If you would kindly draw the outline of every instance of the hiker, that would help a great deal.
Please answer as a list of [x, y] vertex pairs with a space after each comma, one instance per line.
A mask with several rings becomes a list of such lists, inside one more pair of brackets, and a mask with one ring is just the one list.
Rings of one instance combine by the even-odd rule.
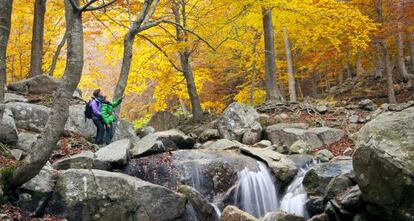
[[112, 102], [107, 101], [106, 96], [105, 96], [103, 101], [102, 104], [101, 112], [102, 116], [102, 120], [105, 126], [105, 143], [109, 145], [112, 141], [114, 130], [113, 124], [116, 120], [116, 118], [113, 113], [113, 109], [120, 105], [123, 99], [124, 98], [122, 98], [111, 103]]
[[105, 132], [105, 128], [104, 124], [102, 120], [102, 116], [101, 112], [102, 104], [104, 98], [102, 94], [100, 89], [97, 89], [93, 91], [93, 95], [92, 100], [88, 103], [86, 107], [85, 114], [86, 118], [90, 118], [94, 121], [93, 122], [97, 129], [97, 132], [95, 140], [95, 144], [99, 145], [103, 144], [104, 140]]

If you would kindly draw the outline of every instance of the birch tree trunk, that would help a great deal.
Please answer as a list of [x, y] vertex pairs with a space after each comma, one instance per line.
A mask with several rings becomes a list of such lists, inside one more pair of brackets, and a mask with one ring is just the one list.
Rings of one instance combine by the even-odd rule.
[[44, 23], [46, 8], [46, 0], [35, 0], [34, 5], [34, 14], [33, 27], [32, 36], [31, 53], [30, 76], [31, 77], [43, 74], [42, 73], [43, 52], [44, 30]]
[[4, 109], [4, 89], [6, 85], [6, 54], [11, 25], [11, 21], [12, 7], [13, 0], [0, 0], [0, 122], [2, 121]]
[[294, 71], [292, 53], [291, 48], [291, 44], [289, 38], [288, 33], [286, 28], [283, 28], [284, 40], [286, 55], [287, 64], [288, 76], [288, 84], [290, 101], [292, 102], [296, 102], [297, 101], [295, 81]]
[[[48, 160], [62, 133], [69, 114], [69, 104], [73, 94], [79, 83], [82, 74], [84, 54], [83, 53], [83, 38], [82, 15], [80, 11], [74, 9], [67, 0], [65, 2], [65, 15], [68, 34], [67, 61], [65, 71], [59, 87], [56, 92], [50, 114], [44, 129], [32, 150], [17, 166], [10, 181], [12, 186], [18, 187], [37, 175]], [[74, 0], [75, 3], [79, 4], [79, 0]]]
[[270, 8], [262, 8], [263, 22], [264, 35], [265, 51], [265, 69], [266, 75], [265, 79], [266, 97], [266, 101], [273, 101], [280, 102], [284, 101], [284, 100], [276, 83], [276, 79], [277, 73], [275, 57], [276, 59], [276, 52], [274, 44], [274, 32], [272, 18], [272, 12]]
[[[185, 48], [183, 51], [179, 52], [182, 71], [186, 80], [189, 96], [192, 108], [193, 120], [194, 122], [198, 122], [202, 120], [203, 115], [203, 111], [201, 107], [200, 99], [197, 91], [194, 79], [192, 68], [190, 62], [190, 52], [188, 48]], [[181, 24], [183, 28], [187, 28], [187, 18], [186, 11], [185, 0], [180, 2], [181, 6], [181, 12], [180, 10], [180, 6], [177, 1], [173, 0], [172, 9], [175, 19], [176, 24], [180, 24]], [[187, 35], [186, 31], [181, 29], [178, 25], [176, 25], [176, 38], [178, 42], [188, 42]]]

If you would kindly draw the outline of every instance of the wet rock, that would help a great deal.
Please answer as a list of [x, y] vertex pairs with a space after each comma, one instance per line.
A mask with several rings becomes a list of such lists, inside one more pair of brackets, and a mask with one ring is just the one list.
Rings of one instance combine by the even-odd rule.
[[223, 221], [259, 221], [255, 217], [245, 212], [234, 206], [228, 206], [223, 210], [222, 215], [220, 220]]
[[279, 211], [281, 212], [273, 212], [267, 213], [261, 221], [305, 221], [307, 220], [303, 217], [302, 217], [292, 214], [287, 213], [283, 211]]
[[318, 214], [323, 212], [324, 210], [324, 198], [320, 196], [309, 196], [308, 200], [307, 200], [305, 205], [308, 211], [312, 214]]
[[132, 156], [136, 157], [137, 156], [145, 156], [158, 153], [180, 149], [189, 149], [194, 147], [195, 141], [194, 139], [186, 135], [182, 132], [173, 128], [172, 130], [158, 132], [153, 134], [149, 134], [134, 144], [134, 145], [131, 151]]
[[206, 147], [213, 150], [228, 150], [239, 149], [242, 144], [238, 143], [225, 139], [222, 139], [215, 141], [210, 144], [208, 144], [204, 147]]
[[362, 198], [362, 194], [357, 184], [344, 192], [338, 196], [337, 195], [336, 199], [339, 205], [347, 211], [352, 212], [350, 213], [355, 213], [361, 210], [363, 206]]
[[219, 131], [216, 129], [207, 129], [205, 130], [200, 134], [199, 139], [201, 142], [205, 142], [211, 140], [219, 139], [220, 137]]
[[316, 128], [311, 128], [307, 130], [310, 132], [315, 134], [320, 138], [318, 139], [322, 140], [325, 145], [328, 145], [334, 143], [338, 141], [345, 136], [345, 134], [343, 130], [326, 127], [320, 127]]
[[375, 111], [377, 108], [376, 104], [371, 100], [370, 99], [366, 99], [364, 100], [363, 100], [358, 103], [358, 107], [363, 110], [370, 111]]
[[70, 169], [60, 173], [58, 177], [54, 192], [46, 210], [46, 212], [68, 219], [69, 221], [86, 220], [99, 220], [103, 221], [122, 220], [153, 220], [166, 221], [175, 220], [182, 217], [186, 201], [184, 197], [172, 191], [160, 186], [149, 183], [133, 177], [122, 174], [98, 170]]
[[190, 202], [196, 213], [196, 215], [199, 221], [214, 221], [216, 220], [216, 216], [215, 211], [212, 205], [205, 199], [203, 195], [193, 188], [189, 186], [183, 185], [184, 186], [180, 186], [177, 192], [184, 194], [188, 200]]
[[109, 170], [111, 169], [111, 165], [109, 163], [101, 161], [96, 158], [95, 154], [90, 151], [85, 151], [81, 153], [64, 159], [59, 160], [54, 163], [53, 164], [53, 168], [57, 169], [57, 170], [78, 169], [94, 169], [105, 170]]
[[327, 214], [326, 213], [322, 213], [314, 216], [310, 219], [308, 220], [311, 221], [329, 221], [329, 218]]
[[242, 153], [262, 160], [268, 165], [272, 172], [278, 180], [285, 184], [286, 184], [292, 180], [296, 174], [298, 170], [293, 161], [289, 159], [286, 155], [281, 154], [269, 148], [253, 148], [244, 146], [240, 148]]
[[335, 177], [330, 181], [326, 188], [326, 193], [324, 197], [325, 201], [327, 201], [335, 198], [336, 196], [345, 191], [350, 187], [352, 186], [352, 183], [350, 179], [346, 176], [340, 175], [342, 176]]
[[18, 137], [16, 125], [14, 120], [10, 115], [12, 114], [8, 111], [6, 111], [3, 116], [1, 120], [0, 118], [0, 143], [10, 144], [14, 143], [18, 141]]
[[116, 141], [104, 147], [99, 149], [95, 154], [97, 160], [108, 163], [115, 167], [119, 166], [123, 166], [127, 164], [130, 157], [130, 155], [129, 151], [131, 147], [132, 143], [129, 139], [126, 139], [122, 140]]
[[7, 88], [11, 91], [22, 93], [39, 94], [51, 94], [55, 92], [59, 85], [59, 80], [53, 77], [46, 75], [41, 75], [33, 77], [27, 79], [16, 82], [10, 83]]
[[259, 115], [256, 110], [252, 107], [237, 103], [232, 103], [227, 107], [222, 116], [217, 122], [217, 127], [222, 138], [230, 140], [236, 140], [240, 142], [251, 145], [261, 140], [262, 128], [259, 122]]
[[316, 159], [320, 160], [322, 162], [327, 162], [335, 156], [330, 151], [326, 149], [323, 149], [316, 152]]
[[19, 102], [15, 102], [11, 103], [7, 103], [5, 108], [12, 112], [17, 128], [20, 128], [30, 130], [37, 132], [40, 132], [45, 125], [47, 120], [49, 116], [50, 110], [46, 107], [41, 105]]
[[294, 163], [297, 168], [304, 168], [309, 165], [314, 161], [312, 156], [311, 155], [303, 154], [292, 154], [294, 155], [289, 155], [288, 158]]
[[147, 125], [152, 127], [157, 131], [163, 131], [173, 129], [177, 127], [179, 123], [179, 121], [178, 117], [171, 113], [167, 111], [161, 111], [155, 113], [150, 120]]
[[226, 193], [229, 189], [235, 185], [238, 179], [238, 172], [243, 170], [246, 167], [253, 171], [258, 171], [258, 164], [256, 160], [234, 152], [228, 151], [216, 151], [204, 149], [202, 150], [179, 150], [168, 153], [162, 153], [139, 158], [140, 159], [132, 159], [126, 167], [121, 172], [140, 178], [147, 181], [173, 189], [177, 189], [179, 184], [192, 186], [205, 196], [211, 201], [215, 195]]
[[36, 176], [18, 188], [18, 192], [19, 198], [18, 204], [23, 210], [28, 212], [32, 215], [41, 215], [41, 214], [45, 208], [47, 201], [51, 195], [53, 191], [55, 185], [57, 173], [51, 166], [48, 162]]
[[348, 157], [337, 157], [330, 161], [330, 162], [318, 164], [316, 165], [307, 172], [304, 178], [303, 183], [305, 189], [308, 193], [313, 194], [317, 193], [322, 194], [326, 193], [326, 188], [330, 181], [335, 177], [346, 174], [350, 173], [352, 169], [352, 159]]
[[299, 154], [310, 153], [312, 149], [312, 146], [308, 143], [302, 140], [297, 140], [299, 141], [296, 141], [289, 147], [288, 154]]
[[330, 221], [331, 220], [351, 220], [352, 218], [352, 214], [344, 210], [338, 205], [336, 201], [328, 201], [325, 207], [325, 212], [328, 216]]
[[382, 114], [362, 127], [358, 134], [358, 146], [353, 155], [355, 173], [357, 182], [361, 190], [364, 201], [368, 203], [370, 208], [378, 208], [376, 209], [370, 209], [370, 213], [392, 220], [400, 219], [403, 220], [409, 220], [414, 218], [414, 183], [414, 145], [414, 113], [414, 108], [411, 107], [400, 112], [387, 112]]

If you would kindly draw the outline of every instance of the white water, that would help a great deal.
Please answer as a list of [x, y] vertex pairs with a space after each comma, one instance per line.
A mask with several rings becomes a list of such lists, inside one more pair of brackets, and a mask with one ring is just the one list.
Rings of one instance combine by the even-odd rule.
[[288, 187], [286, 193], [282, 199], [281, 201], [281, 205], [280, 209], [289, 213], [294, 214], [308, 218], [308, 214], [305, 205], [307, 198], [307, 194], [305, 190], [304, 189], [302, 182], [307, 170], [303, 169], [300, 169], [300, 170], [292, 182]]
[[258, 217], [262, 217], [267, 213], [279, 209], [277, 192], [274, 180], [269, 170], [265, 164], [261, 162], [258, 162], [259, 166], [259, 171], [250, 171], [247, 167], [239, 173], [239, 185], [236, 190], [235, 198], [235, 202], [238, 207], [252, 215]]
[[216, 220], [220, 220], [221, 214], [221, 212], [217, 205], [213, 203], [210, 203], [210, 205], [214, 208], [216, 215]]

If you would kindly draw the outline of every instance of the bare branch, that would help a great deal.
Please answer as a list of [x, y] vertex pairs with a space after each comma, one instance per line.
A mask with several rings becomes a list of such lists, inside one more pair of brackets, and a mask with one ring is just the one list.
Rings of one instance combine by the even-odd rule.
[[118, 0], [113, 0], [107, 3], [105, 3], [99, 6], [87, 8], [83, 10], [85, 11], [90, 11], [99, 10], [104, 8], [110, 5], [111, 5], [117, 1]]
[[73, 1], [75, 0], [68, 0], [71, 5], [72, 6], [74, 10], [79, 11], [80, 11], [80, 9], [78, 5]]
[[162, 48], [149, 38], [144, 35], [137, 35], [147, 41], [161, 52], [166, 58], [173, 67], [179, 72], [183, 72], [183, 70], [178, 67], [174, 62]]
[[155, 10], [158, 4], [159, 0], [154, 0], [150, 9], [148, 13], [145, 18], [143, 23], [145, 23], [149, 21], [155, 12]]
[[133, 23], [130, 29], [132, 35], [136, 35], [139, 31], [138, 29], [139, 29], [143, 22], [145, 18], [148, 13], [149, 8], [151, 4], [152, 0], [145, 0], [143, 4], [142, 8], [139, 15], [135, 21]]
[[81, 12], [85, 11], [88, 7], [97, 1], [99, 0], [92, 0], [83, 5], [80, 9]]

